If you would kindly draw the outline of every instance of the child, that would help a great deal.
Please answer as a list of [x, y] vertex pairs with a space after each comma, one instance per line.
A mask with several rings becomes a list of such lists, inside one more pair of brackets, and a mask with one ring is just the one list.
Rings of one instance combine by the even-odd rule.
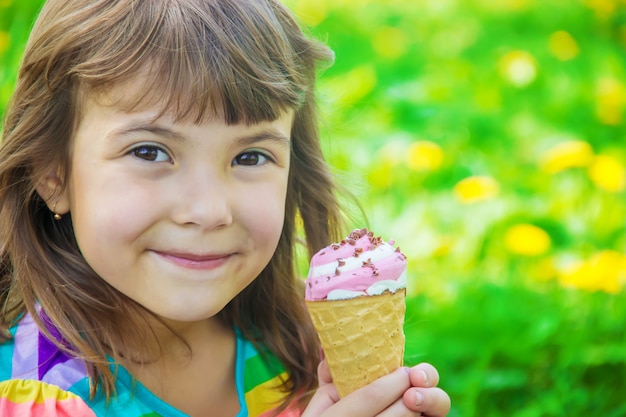
[[5, 114], [0, 163], [0, 416], [296, 416], [398, 416], [413, 415], [444, 416], [450, 408], [448, 395], [437, 387], [437, 371], [428, 364], [400, 369], [339, 401], [304, 307], [301, 284], [293, 269], [297, 229], [302, 226], [310, 253], [339, 237], [340, 211], [318, 141], [314, 89], [316, 67], [332, 59], [331, 51], [304, 35], [288, 11], [274, 0], [47, 0], [29, 38], [13, 99]]

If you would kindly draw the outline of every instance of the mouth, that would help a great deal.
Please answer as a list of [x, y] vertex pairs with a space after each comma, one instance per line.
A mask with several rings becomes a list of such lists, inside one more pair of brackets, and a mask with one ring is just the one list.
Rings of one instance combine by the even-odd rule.
[[234, 255], [233, 253], [217, 254], [200, 254], [172, 251], [159, 251], [153, 250], [152, 252], [162, 259], [177, 266], [189, 269], [198, 270], [209, 270], [218, 268], [223, 265]]

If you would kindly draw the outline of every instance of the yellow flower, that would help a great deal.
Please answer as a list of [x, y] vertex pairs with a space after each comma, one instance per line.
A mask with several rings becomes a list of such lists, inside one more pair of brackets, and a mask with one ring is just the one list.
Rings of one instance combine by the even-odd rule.
[[602, 77], [599, 81], [596, 87], [595, 96], [595, 101], [596, 107], [595, 111], [598, 118], [602, 123], [609, 125], [619, 125], [622, 121], [622, 114], [624, 106], [626, 102], [626, 90], [623, 84], [618, 80], [611, 77]]
[[385, 26], [375, 31], [372, 36], [372, 42], [374, 50], [382, 57], [393, 59], [397, 58], [403, 55], [407, 50], [408, 39], [406, 33], [399, 29], [394, 27]]
[[563, 269], [560, 275], [560, 284], [567, 286], [572, 286], [581, 289], [591, 291], [604, 291], [610, 293], [618, 293], [621, 289], [622, 282], [626, 275], [626, 257], [617, 251], [605, 250], [595, 254], [587, 261], [574, 263]]
[[518, 224], [511, 227], [505, 232], [504, 243], [509, 252], [517, 255], [528, 256], [537, 256], [545, 253], [551, 248], [551, 239], [547, 232], [540, 228], [531, 224]]
[[589, 177], [594, 184], [605, 191], [612, 192], [622, 192], [626, 187], [626, 170], [623, 164], [613, 157], [606, 155], [599, 155], [594, 158], [592, 163], [588, 168], [588, 173]]
[[372, 91], [376, 86], [378, 81], [375, 67], [371, 64], [365, 64], [356, 67], [347, 73], [337, 77], [327, 82], [330, 91], [337, 95], [337, 99], [342, 105], [347, 106], [353, 105]]
[[549, 39], [549, 50], [556, 58], [562, 61], [570, 60], [576, 57], [579, 53], [579, 47], [576, 41], [570, 33], [561, 30], [553, 33]]
[[453, 239], [447, 236], [440, 236], [437, 241], [434, 249], [432, 252], [432, 257], [443, 257], [447, 255], [452, 251], [454, 244]]
[[593, 160], [593, 151], [589, 143], [581, 140], [569, 140], [559, 143], [548, 150], [540, 157], [540, 166], [543, 171], [552, 174], [571, 168], [578, 167], [585, 167]]
[[367, 174], [367, 179], [369, 184], [373, 189], [384, 190], [390, 187], [394, 182], [394, 165], [391, 161], [387, 160], [382, 160], [373, 167]]
[[389, 139], [384, 146], [379, 149], [376, 156], [377, 163], [370, 166], [367, 170], [367, 180], [371, 187], [375, 189], [388, 189], [393, 183], [396, 176], [395, 169], [404, 162], [406, 151], [406, 144], [402, 141]]
[[406, 163], [409, 169], [416, 171], [434, 171], [441, 167], [444, 157], [443, 151], [439, 145], [429, 141], [416, 141], [410, 145], [406, 154]]
[[585, 0], [584, 3], [589, 8], [593, 9], [598, 16], [603, 19], [607, 19], [611, 17], [611, 16], [615, 14], [615, 10], [617, 3], [615, 0]]
[[[299, 17], [306, 26], [311, 27], [317, 26], [326, 19], [328, 11], [326, 2], [322, 1], [318, 1], [314, 2], [310, 1], [296, 1], [295, 4], [288, 4], [293, 10], [295, 14]], [[294, 3], [293, 1], [289, 3]]]
[[459, 201], [466, 204], [489, 199], [495, 197], [499, 191], [499, 185], [497, 181], [491, 177], [487, 176], [472, 176], [459, 181], [454, 187], [454, 194]]
[[525, 51], [511, 51], [502, 56], [498, 63], [500, 73], [504, 79], [514, 86], [519, 87], [523, 87], [533, 82], [537, 76], [538, 66], [537, 62], [533, 55]]
[[10, 42], [10, 37], [9, 33], [2, 31], [0, 31], [0, 54], [4, 52], [9, 48]]

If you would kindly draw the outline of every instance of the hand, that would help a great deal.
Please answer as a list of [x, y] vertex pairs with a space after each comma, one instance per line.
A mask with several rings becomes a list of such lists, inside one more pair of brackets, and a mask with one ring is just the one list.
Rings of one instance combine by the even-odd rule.
[[[413, 368], [401, 368], [352, 393], [340, 400], [334, 385], [326, 362], [322, 361], [318, 368], [319, 388], [301, 417], [376, 417], [412, 417], [423, 415], [430, 417], [444, 417], [450, 409], [450, 401], [448, 395], [443, 391], [435, 387], [438, 382], [438, 373], [431, 365], [421, 364]], [[421, 396], [421, 404], [417, 404], [418, 392]]]
[[403, 400], [406, 407], [414, 411], [419, 412], [428, 417], [442, 417], [447, 415], [451, 407], [451, 402], [447, 393], [437, 386], [439, 382], [439, 375], [436, 369], [431, 365], [426, 363], [422, 363], [411, 368], [407, 368], [410, 376], [411, 388], [404, 392], [403, 396]]

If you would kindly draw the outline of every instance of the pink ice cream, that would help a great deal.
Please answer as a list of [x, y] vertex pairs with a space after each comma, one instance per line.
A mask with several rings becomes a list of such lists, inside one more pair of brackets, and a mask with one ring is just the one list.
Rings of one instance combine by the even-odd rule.
[[399, 289], [406, 288], [406, 276], [407, 258], [399, 249], [394, 247], [394, 241], [386, 242], [366, 229], [356, 229], [340, 243], [334, 243], [315, 254], [311, 260], [309, 273], [306, 284], [305, 300], [312, 301], [346, 299], [370, 295], [379, 295], [387, 291], [394, 293]]

